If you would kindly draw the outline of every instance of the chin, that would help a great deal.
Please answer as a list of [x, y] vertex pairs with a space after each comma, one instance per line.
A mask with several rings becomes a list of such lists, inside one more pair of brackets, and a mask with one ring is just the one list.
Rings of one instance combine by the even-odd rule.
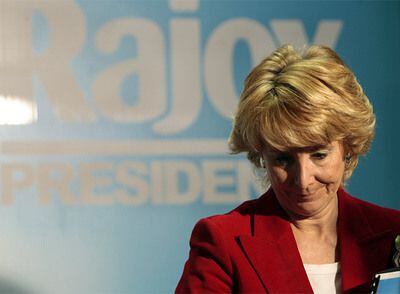
[[311, 217], [317, 214], [322, 210], [321, 208], [311, 207], [304, 207], [300, 209], [299, 208], [296, 214], [299, 216], [304, 217], [304, 218]]
[[319, 200], [316, 204], [316, 202], [310, 201], [311, 202], [306, 202], [300, 203], [295, 207], [293, 207], [293, 213], [304, 218], [311, 217], [321, 213], [322, 212], [329, 206], [330, 206], [331, 201], [324, 201], [320, 202]]

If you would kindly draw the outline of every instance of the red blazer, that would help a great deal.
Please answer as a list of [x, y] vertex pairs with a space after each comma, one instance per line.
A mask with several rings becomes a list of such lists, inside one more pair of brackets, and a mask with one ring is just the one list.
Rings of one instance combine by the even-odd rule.
[[[190, 242], [191, 250], [181, 278], [176, 289], [176, 293], [239, 292], [254, 293], [312, 293], [312, 289], [307, 277], [295, 240], [285, 213], [277, 202], [273, 190], [271, 189], [258, 199], [247, 201], [229, 213], [205, 218], [199, 221], [194, 228]], [[339, 189], [338, 241], [340, 256], [343, 292], [368, 292], [374, 274], [391, 266], [391, 260], [394, 248], [394, 239], [400, 232], [400, 211], [380, 207], [352, 197], [343, 190]]]

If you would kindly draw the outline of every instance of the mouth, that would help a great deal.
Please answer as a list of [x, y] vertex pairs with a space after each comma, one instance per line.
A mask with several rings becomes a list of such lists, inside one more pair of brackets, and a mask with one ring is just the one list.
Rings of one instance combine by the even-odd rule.
[[310, 197], [315, 195], [318, 191], [319, 190], [312, 191], [310, 192], [300, 191], [296, 190], [298, 191], [287, 191], [288, 194], [295, 195], [301, 197]]
[[297, 197], [297, 198], [299, 202], [310, 202], [315, 200], [317, 198], [312, 194], [305, 194], [307, 195], [302, 194]]
[[306, 202], [311, 201], [318, 197], [318, 190], [307, 193], [293, 193], [295, 194], [297, 199], [301, 202]]
[[313, 197], [317, 195], [322, 191], [320, 190], [324, 187], [322, 186], [316, 186], [318, 187], [314, 187], [309, 191], [306, 190], [298, 191], [299, 192], [298, 194], [302, 197]]
[[311, 191], [307, 191], [306, 189], [301, 190], [299, 189], [283, 189], [281, 190], [286, 196], [287, 197], [299, 202], [308, 202], [313, 201], [316, 199], [320, 198], [321, 194], [321, 187], [314, 187]]
[[311, 193], [302, 193], [298, 194], [299, 196], [304, 197], [311, 197], [315, 195], [316, 193], [317, 192], [313, 192]]

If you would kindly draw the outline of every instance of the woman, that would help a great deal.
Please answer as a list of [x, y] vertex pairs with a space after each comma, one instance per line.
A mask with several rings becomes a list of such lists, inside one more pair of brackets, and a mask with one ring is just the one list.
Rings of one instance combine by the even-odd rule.
[[372, 107], [352, 72], [331, 49], [321, 46], [312, 46], [302, 56], [290, 46], [283, 46], [255, 67], [246, 79], [230, 138], [230, 147], [233, 153], [246, 152], [249, 159], [256, 167], [265, 169], [271, 188], [260, 198], [246, 202], [227, 214], [209, 217], [201, 220], [196, 224], [192, 234], [190, 255], [176, 290], [180, 293], [235, 292], [260, 293], [311, 293], [368, 292], [374, 274], [389, 267], [396, 235], [400, 233], [400, 211], [379, 207], [350, 196], [343, 188], [357, 164], [359, 156], [367, 153], [374, 134], [375, 119]]

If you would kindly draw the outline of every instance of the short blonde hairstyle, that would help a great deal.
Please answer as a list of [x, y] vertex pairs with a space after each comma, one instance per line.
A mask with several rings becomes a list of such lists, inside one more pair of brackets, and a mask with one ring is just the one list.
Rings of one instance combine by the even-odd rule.
[[346, 158], [346, 164], [343, 182], [348, 179], [357, 165], [359, 156], [367, 152], [374, 136], [375, 124], [375, 116], [371, 105], [352, 72], [332, 49], [324, 46], [315, 45], [310, 47], [302, 54], [298, 53], [291, 45], [285, 45], [275, 51], [251, 71], [245, 81], [229, 141], [229, 147], [233, 153], [247, 152], [247, 157], [256, 167], [260, 167], [260, 160], [266, 145], [281, 151], [286, 151], [292, 148], [300, 148], [314, 146], [323, 146], [337, 140], [343, 142]]

